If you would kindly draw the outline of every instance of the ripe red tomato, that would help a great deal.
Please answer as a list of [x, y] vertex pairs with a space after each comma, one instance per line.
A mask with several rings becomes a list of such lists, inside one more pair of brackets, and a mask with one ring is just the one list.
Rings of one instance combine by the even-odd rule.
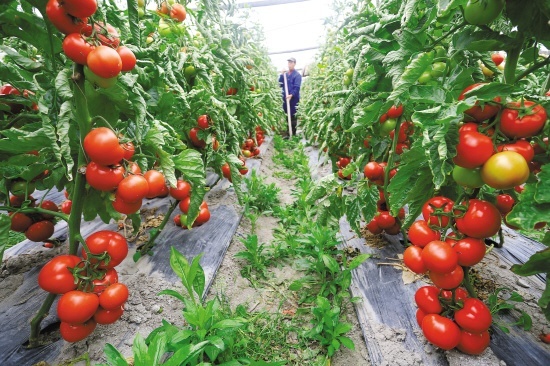
[[99, 324], [110, 324], [114, 323], [123, 315], [124, 311], [123, 307], [118, 308], [114, 309], [108, 310], [105, 309], [100, 306], [96, 312], [93, 317], [94, 321], [98, 323]]
[[11, 223], [10, 229], [17, 232], [25, 232], [33, 223], [32, 219], [28, 216], [25, 214], [18, 212], [14, 213], [10, 213]]
[[421, 274], [426, 273], [427, 269], [423, 261], [421, 255], [423, 249], [415, 245], [411, 245], [405, 250], [403, 256], [404, 263], [413, 273]]
[[464, 277], [464, 273], [461, 266], [457, 265], [457, 267], [453, 271], [445, 273], [430, 272], [429, 276], [434, 285], [440, 288], [444, 289], [449, 290], [453, 289], [457, 287], [461, 284]]
[[423, 249], [422, 254], [422, 259], [426, 267], [430, 272], [447, 273], [453, 270], [458, 265], [458, 255], [448, 243], [437, 240], [429, 242]]
[[373, 234], [377, 235], [382, 233], [383, 229], [381, 229], [378, 225], [377, 221], [374, 219], [373, 219], [366, 225], [367, 229]]
[[223, 176], [231, 182], [232, 182], [231, 174], [230, 169], [230, 167], [228, 163], [225, 163], [221, 168]]
[[173, 218], [173, 221], [176, 226], [180, 226], [181, 228], [181, 215], [179, 214], [177, 215]]
[[170, 194], [174, 199], [178, 200], [182, 200], [189, 196], [191, 191], [191, 185], [187, 182], [181, 179], [177, 181], [177, 184], [175, 188], [171, 187], [170, 188]]
[[205, 129], [209, 128], [209, 117], [206, 115], [202, 115], [198, 117], [197, 121], [197, 125], [199, 128], [204, 130]]
[[87, 58], [87, 64], [90, 70], [95, 74], [103, 78], [112, 78], [118, 76], [122, 69], [122, 61], [120, 55], [111, 47], [100, 45], [90, 52]]
[[[469, 297], [469, 296], [468, 292], [464, 289], [459, 287], [455, 289], [455, 303], [458, 303], [459, 301], [463, 302], [465, 299]], [[453, 300], [452, 291], [446, 290], [441, 290], [440, 293], [440, 297], [444, 300], [450, 302]]]
[[127, 300], [129, 296], [129, 292], [127, 286], [121, 283], [114, 283], [105, 289], [99, 296], [99, 303], [101, 307], [107, 310], [111, 310], [120, 308]]
[[[128, 141], [128, 142], [120, 144], [124, 151], [124, 156], [122, 157], [126, 160], [130, 160], [133, 156], [135, 152], [135, 148], [133, 143], [130, 141]], [[141, 173], [141, 169], [139, 173], [133, 173], [135, 174], [139, 174]]]
[[417, 322], [420, 327], [422, 326], [422, 322], [424, 318], [427, 314], [425, 313], [419, 308], [416, 312], [416, 318]]
[[97, 279], [92, 281], [93, 287], [93, 292], [99, 295], [101, 293], [109, 286], [115, 283], [118, 283], [118, 276], [117, 271], [113, 268], [109, 268], [111, 269], [107, 269], [106, 273], [102, 279]]
[[454, 316], [455, 320], [460, 327], [466, 331], [474, 333], [480, 333], [488, 330], [492, 322], [492, 317], [489, 309], [481, 300], [474, 298], [466, 298], [464, 302], [463, 308], [455, 311]]
[[[101, 22], [96, 22], [94, 29], [97, 38], [99, 42], [103, 45], [113, 49], [117, 49], [120, 44], [120, 37], [117, 30], [113, 26], [109, 24], [105, 24]], [[91, 26], [88, 26], [84, 33], [87, 36], [91, 36], [92, 32]]]
[[90, 52], [94, 49], [94, 46], [86, 41], [84, 37], [79, 33], [69, 33], [63, 41], [62, 46], [64, 52], [67, 57], [78, 64], [85, 65], [87, 64], [87, 57]]
[[478, 355], [484, 352], [485, 349], [489, 346], [490, 342], [490, 336], [488, 330], [480, 333], [471, 333], [461, 329], [461, 335], [459, 344], [457, 345], [457, 349], [464, 353], [471, 355]]
[[62, 295], [58, 302], [57, 309], [58, 316], [61, 321], [71, 324], [83, 323], [92, 318], [99, 305], [99, 300], [96, 294], [76, 290], [72, 290]]
[[[212, 138], [212, 147], [214, 151], [217, 151], [219, 148], [219, 142], [214, 135]], [[261, 144], [263, 141], [263, 139], [258, 139], [258, 145], [262, 145]]]
[[486, 251], [486, 247], [484, 241], [480, 239], [470, 238], [464, 238], [459, 240], [454, 244], [453, 249], [457, 253], [458, 257], [458, 264], [462, 266], [472, 266], [480, 262], [484, 257]]
[[[10, 205], [13, 207], [17, 207], [17, 208], [22, 206], [23, 202], [25, 202], [26, 198], [23, 194], [23, 196], [16, 196], [12, 195], [9, 199], [10, 199]], [[27, 199], [30, 201], [29, 207], [34, 207], [36, 199], [29, 195]]]
[[34, 223], [25, 231], [25, 236], [30, 240], [36, 242], [41, 242], [48, 239], [53, 235], [54, 231], [54, 225], [52, 222], [45, 220]]
[[137, 62], [136, 56], [135, 55], [128, 47], [124, 46], [119, 46], [116, 51], [118, 54], [121, 60], [122, 64], [121, 71], [127, 72], [133, 70]]
[[[496, 115], [500, 109], [500, 105], [495, 105], [487, 103], [480, 107], [480, 101], [477, 101], [474, 106], [463, 112], [467, 115], [471, 117], [478, 122], [484, 121]], [[483, 83], [477, 83], [469, 86], [463, 90], [457, 100], [461, 100], [465, 99], [465, 94], [471, 90], [479, 86], [484, 85]], [[500, 103], [501, 99], [500, 97], [497, 97], [492, 100], [497, 103]]]
[[422, 220], [418, 220], [411, 225], [408, 232], [409, 239], [412, 244], [424, 248], [429, 242], [440, 239], [440, 232], [434, 230], [429, 227], [426, 221]]
[[535, 153], [533, 146], [530, 142], [523, 140], [519, 140], [514, 143], [502, 144], [497, 147], [497, 151], [501, 152], [502, 151], [514, 151], [518, 153], [523, 156], [527, 163], [532, 161], [534, 157]]
[[346, 176], [343, 173], [342, 169], [339, 169], [338, 172], [338, 176], [340, 179], [347, 180], [351, 180], [352, 176], [352, 174], [350, 174]]
[[467, 211], [462, 218], [456, 218], [456, 226], [460, 232], [467, 236], [480, 239], [496, 235], [501, 225], [501, 218], [498, 209], [491, 203], [483, 200], [475, 199], [470, 199]]
[[400, 233], [401, 228], [400, 224], [396, 222], [393, 226], [387, 229], [385, 229], [385, 232], [389, 235], [396, 235]]
[[133, 162], [129, 162], [127, 166], [127, 171], [135, 175], [139, 175], [142, 173], [141, 169], [137, 163]]
[[120, 182], [118, 186], [117, 193], [117, 197], [118, 197], [127, 203], [135, 203], [139, 202], [146, 197], [149, 191], [149, 186], [147, 180], [143, 176], [139, 175], [129, 175]]
[[[49, 200], [45, 200], [41, 203], [40, 207], [43, 209], [55, 212], [59, 212], [59, 209], [57, 205], [52, 201]], [[44, 219], [48, 220], [49, 219], [53, 219], [54, 217], [54, 215], [43, 213], [41, 213], [41, 215]]]
[[515, 201], [513, 197], [507, 194], [498, 194], [496, 198], [496, 206], [502, 215], [505, 215], [511, 211], [515, 203]]
[[379, 227], [384, 230], [388, 229], [395, 225], [396, 221], [394, 217], [387, 211], [382, 211], [384, 212], [380, 212], [376, 217], [375, 215], [375, 219]]
[[148, 192], [146, 196], [148, 198], [154, 198], [160, 196], [162, 192], [166, 189], [166, 183], [165, 178], [163, 174], [156, 170], [149, 170], [143, 176], [146, 180], [148, 184]]
[[179, 209], [185, 214], [187, 214], [189, 209], [191, 196], [188, 196], [181, 200], [181, 201], [179, 204]]
[[87, 23], [87, 18], [76, 18], [70, 15], [69, 14], [64, 7], [60, 5], [58, 0], [49, 0], [46, 6], [46, 14], [48, 18], [55, 27], [60, 31], [65, 34], [77, 33], [78, 34], [82, 33], [89, 26]]
[[77, 285], [72, 273], [68, 268], [75, 268], [81, 260], [80, 257], [73, 255], [60, 255], [55, 257], [45, 264], [40, 271], [38, 275], [38, 285], [45, 291], [56, 294], [63, 294], [76, 289]]
[[63, 0], [63, 6], [66, 12], [75, 17], [83, 18], [88, 17], [94, 14], [97, 9], [97, 4], [96, 0]]
[[396, 118], [400, 117], [403, 113], [403, 105], [399, 105], [397, 108], [394, 104], [394, 106], [390, 107], [386, 114], [388, 118]]
[[112, 203], [113, 207], [117, 212], [128, 215], [136, 212], [140, 209], [142, 205], [142, 201], [138, 201], [134, 203], [128, 203], [119, 197], [118, 193], [116, 194], [115, 195], [115, 199]]
[[419, 309], [420, 309], [426, 314], [440, 314], [443, 310], [439, 300], [439, 294], [440, 290], [434, 286], [423, 286], [418, 289], [415, 294], [415, 301]]
[[[125, 259], [128, 252], [128, 245], [126, 240], [122, 235], [112, 231], [103, 230], [91, 234], [85, 241], [90, 253], [98, 255], [107, 252], [110, 257], [110, 260], [107, 265], [105, 262], [101, 262], [99, 268], [103, 268], [106, 269], [115, 267]], [[82, 254], [83, 258], [87, 258], [86, 252], [82, 249]]]
[[499, 66], [504, 60], [504, 56], [499, 53], [493, 53], [491, 56], [492, 59], [496, 66]]
[[87, 134], [83, 141], [84, 150], [93, 162], [104, 166], [117, 164], [124, 158], [124, 150], [120, 145], [118, 138], [114, 132], [108, 128], [104, 127], [100, 127], [92, 130]]
[[176, 3], [174, 4], [173, 4], [170, 10], [170, 17], [175, 20], [182, 22], [185, 20], [186, 16], [186, 11], [182, 4]]
[[481, 169], [481, 175], [484, 182], [492, 188], [504, 190], [513, 188], [526, 182], [529, 177], [530, 171], [527, 163], [523, 156], [516, 152], [512, 151], [504, 151], [495, 154], [488, 159]]
[[72, 207], [72, 201], [70, 200], [65, 200], [61, 205], [61, 211], [66, 214], [69, 215], [71, 211]]
[[107, 166], [100, 165], [92, 161], [87, 165], [85, 174], [87, 183], [93, 188], [100, 191], [112, 191], [116, 189], [121, 181], [124, 179], [125, 169], [119, 165], [111, 167]]
[[477, 132], [467, 132], [459, 134], [459, 144], [456, 146], [457, 154], [453, 160], [455, 164], [465, 168], [471, 169], [482, 165], [493, 155], [494, 149], [493, 142], [489, 137]]
[[449, 216], [437, 216], [433, 214], [437, 208], [444, 212], [450, 213], [454, 204], [452, 200], [446, 197], [440, 196], [436, 196], [427, 201], [423, 206], [422, 210], [422, 214], [424, 219], [428, 224], [439, 227], [446, 227], [449, 222]]
[[71, 324], [64, 322], [60, 322], [60, 332], [63, 339], [68, 342], [77, 342], [84, 339], [91, 334], [95, 330], [96, 326], [96, 322], [91, 318], [90, 320], [82, 324]]
[[201, 130], [197, 127], [195, 127], [191, 129], [189, 133], [189, 138], [190, 138], [193, 145], [200, 148], [204, 148], [206, 146], [206, 142], [198, 137], [198, 132]]
[[365, 165], [364, 170], [364, 176], [368, 179], [373, 181], [382, 178], [384, 173], [384, 169], [379, 163], [375, 162], [370, 162]]
[[209, 209], [206, 207], [201, 207], [199, 214], [197, 218], [194, 223], [194, 225], [199, 226], [209, 221], [210, 217], [211, 217]]
[[428, 341], [436, 346], [445, 350], [449, 350], [456, 347], [460, 341], [460, 328], [452, 320], [436, 314], [427, 314], [422, 321], [422, 330], [424, 335]]
[[[502, 112], [500, 119], [500, 129], [503, 134], [510, 138], [532, 137], [539, 133], [545, 124], [547, 117], [547, 112], [542, 106], [530, 101], [524, 101], [522, 106], [520, 102], [510, 102]], [[520, 116], [520, 112], [523, 114]]]

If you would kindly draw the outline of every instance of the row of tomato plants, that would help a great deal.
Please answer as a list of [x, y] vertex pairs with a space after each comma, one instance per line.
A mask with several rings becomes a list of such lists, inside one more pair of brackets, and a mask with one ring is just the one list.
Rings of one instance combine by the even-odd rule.
[[[336, 215], [345, 214], [357, 233], [363, 219], [372, 233], [403, 234], [407, 244], [403, 261], [414, 273], [427, 274], [434, 285], [419, 289], [415, 297], [418, 307], [417, 320], [428, 341], [444, 349], [457, 348], [466, 353], [479, 354], [489, 345], [488, 329], [492, 321], [490, 310], [478, 297], [471, 281], [470, 268], [480, 262], [493, 245], [503, 245], [502, 222], [514, 229], [539, 230], [542, 243], [550, 245], [548, 198], [548, 118], [550, 79], [550, 59], [542, 53], [550, 44], [548, 37], [550, 10], [546, 4], [536, 1], [520, 5], [516, 2], [499, 0], [461, 0], [450, 2], [426, 1], [388, 1], [378, 7], [365, 0], [353, 6], [353, 14], [332, 31], [306, 84], [300, 110], [307, 137], [321, 146], [331, 159], [340, 179], [356, 189], [356, 194], [335, 199], [326, 197], [341, 194], [333, 187], [341, 184], [330, 178], [321, 181], [316, 198], [327, 200], [326, 210]], [[533, 254], [525, 264], [511, 267], [515, 273], [526, 276], [549, 271], [550, 248]], [[542, 312], [550, 319], [550, 288], [548, 284], [539, 301]]]
[[[280, 115], [278, 86], [265, 49], [259, 45], [260, 32], [247, 29], [233, 20], [231, 10], [223, 17], [219, 1], [203, 1], [190, 8], [186, 2], [158, 2], [152, 11], [146, 11], [144, 1], [128, 0], [125, 10], [109, 2], [63, 0], [12, 0], [0, 5], [3, 64], [0, 68], [0, 148], [1, 164], [0, 199], [6, 203], [1, 209], [10, 214], [0, 216], [1, 234], [6, 240], [10, 230], [24, 232], [29, 240], [40, 242], [53, 235], [55, 219], [68, 223], [68, 253], [54, 258], [42, 268], [38, 280], [41, 287], [50, 293], [31, 323], [30, 348], [39, 345], [40, 323], [58, 295], [62, 295], [58, 303], [62, 338], [73, 342], [85, 338], [98, 324], [109, 324], [121, 317], [128, 294], [127, 287], [119, 283], [115, 267], [124, 260], [128, 252], [127, 240], [117, 232], [102, 230], [83, 238], [80, 231], [82, 220], [90, 221], [99, 216], [106, 224], [127, 214], [139, 228], [139, 211], [144, 199], [170, 195], [174, 200], [163, 222], [134, 256], [136, 263], [142, 255], [151, 254], [157, 238], [177, 205], [182, 211], [176, 224], [185, 228], [203, 225], [210, 217], [208, 206], [203, 200], [206, 189], [206, 167], [235, 182], [237, 194], [241, 175], [247, 172], [245, 158], [258, 154], [266, 132]], [[32, 196], [35, 189], [48, 193], [51, 189], [64, 190], [68, 200], [60, 208], [48, 199], [35, 200]], [[7, 248], [2, 239], [0, 257]]]

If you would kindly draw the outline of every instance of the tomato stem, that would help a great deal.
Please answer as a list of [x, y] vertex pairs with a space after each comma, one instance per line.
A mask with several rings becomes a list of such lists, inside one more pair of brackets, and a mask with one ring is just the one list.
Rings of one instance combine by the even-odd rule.
[[465, 21], [463, 21], [463, 22], [450, 29], [450, 30], [434, 41], [431, 45], [426, 48], [426, 51], [431, 50], [439, 43], [450, 35], [452, 34], [461, 28], [469, 24]]
[[38, 207], [18, 208], [6, 206], [0, 206], [0, 211], [16, 212], [25, 213], [38, 213], [47, 214], [58, 217], [64, 220], [64, 221], [68, 221], [69, 217], [69, 215], [67, 215], [61, 212], [52, 211], [48, 210]]
[[475, 298], [477, 298], [477, 294], [471, 282], [470, 277], [470, 268], [472, 267], [463, 267], [464, 271], [464, 278], [462, 283], [468, 292], [470, 297]]
[[53, 303], [57, 295], [55, 294], [49, 293], [41, 307], [35, 316], [30, 322], [31, 326], [31, 330], [29, 340], [28, 348], [33, 348], [37, 347], [41, 345], [39, 341], [40, 327], [41, 322], [48, 314], [49, 310]]
[[383, 188], [384, 192], [383, 193], [386, 201], [389, 206], [389, 196], [387, 192], [389, 181], [389, 177], [390, 173], [393, 168], [393, 160], [397, 144], [398, 144], [400, 127], [401, 127], [403, 116], [398, 117], [396, 125], [394, 129], [394, 134], [392, 143], [390, 148], [388, 152], [387, 164], [385, 168], [384, 175], [384, 184]]
[[520, 80], [538, 69], [550, 64], [550, 58], [546, 58], [544, 61], [537, 63], [535, 63], [530, 67], [520, 74], [518, 75], [517, 80]]
[[146, 254], [154, 247], [156, 238], [159, 236], [162, 231], [169, 220], [172, 213], [175, 209], [179, 202], [179, 201], [175, 200], [171, 205], [159, 227], [154, 231], [149, 235], [151, 235], [147, 243], [138, 249], [142, 255]]
[[521, 51], [521, 47], [522, 46], [510, 49], [507, 53], [507, 58], [505, 67], [504, 72], [504, 83], [512, 85], [515, 84], [516, 80], [515, 74], [520, 55]]

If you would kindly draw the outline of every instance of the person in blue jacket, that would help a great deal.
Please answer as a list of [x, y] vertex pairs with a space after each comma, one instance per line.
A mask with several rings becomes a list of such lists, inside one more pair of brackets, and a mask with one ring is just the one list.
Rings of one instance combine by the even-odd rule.
[[299, 72], [295, 70], [296, 60], [294, 57], [288, 59], [288, 71], [286, 74], [287, 78], [288, 90], [288, 95], [285, 95], [284, 78], [282, 73], [279, 78], [279, 83], [282, 89], [283, 107], [284, 111], [288, 114], [286, 100], [289, 99], [290, 103], [290, 112], [291, 118], [292, 134], [295, 135], [296, 133], [297, 120], [296, 113], [296, 109], [300, 99], [300, 92], [301, 82], [302, 78]]

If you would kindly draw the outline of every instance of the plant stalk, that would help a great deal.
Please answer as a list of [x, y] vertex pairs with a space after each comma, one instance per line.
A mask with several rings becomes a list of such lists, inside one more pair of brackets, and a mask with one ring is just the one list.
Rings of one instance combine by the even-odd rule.
[[468, 292], [469, 296], [473, 298], [477, 298], [477, 294], [470, 280], [470, 267], [463, 267], [464, 269], [464, 278], [462, 283]]
[[31, 329], [28, 348], [34, 348], [40, 345], [39, 341], [40, 327], [41, 321], [46, 318], [51, 307], [57, 295], [50, 293], [46, 298], [38, 312], [35, 316], [31, 321]]

